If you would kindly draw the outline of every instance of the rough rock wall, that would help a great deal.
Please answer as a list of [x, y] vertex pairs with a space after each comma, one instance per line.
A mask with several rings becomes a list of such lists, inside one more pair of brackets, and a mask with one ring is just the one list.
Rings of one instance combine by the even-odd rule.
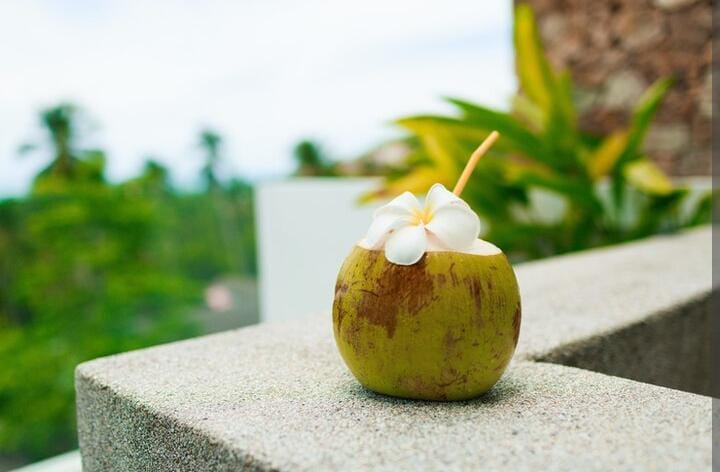
[[646, 141], [646, 150], [665, 170], [674, 175], [707, 175], [711, 174], [712, 115], [712, 0], [523, 0], [535, 9], [543, 41], [554, 65], [570, 70], [579, 92], [582, 127], [589, 131], [607, 131], [627, 123], [631, 107], [649, 85], [658, 78], [671, 75], [677, 80], [669, 94]]

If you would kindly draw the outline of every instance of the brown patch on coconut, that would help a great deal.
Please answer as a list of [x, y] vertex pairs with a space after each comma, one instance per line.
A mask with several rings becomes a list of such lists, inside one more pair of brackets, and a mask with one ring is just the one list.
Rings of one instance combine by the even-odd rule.
[[362, 336], [360, 335], [361, 329], [361, 324], [357, 318], [352, 318], [349, 327], [345, 331], [343, 336], [347, 343], [351, 346], [355, 353], [360, 354], [362, 350]]
[[478, 310], [480, 310], [482, 306], [482, 286], [480, 281], [472, 278], [468, 277], [464, 279], [465, 284], [469, 286], [469, 289], [472, 295]]
[[457, 336], [452, 330], [448, 330], [445, 335], [443, 339], [443, 344], [446, 350], [450, 351], [454, 350], [457, 344], [465, 337], [459, 334]]
[[393, 338], [397, 324], [397, 317], [401, 311], [414, 315], [433, 301], [433, 277], [427, 273], [426, 256], [423, 256], [421, 260], [415, 264], [407, 266], [403, 266], [385, 262], [375, 285], [376, 291], [361, 290], [358, 295], [357, 316], [365, 319], [371, 324], [383, 327], [386, 331], [389, 338]]
[[452, 262], [448, 270], [448, 274], [449, 273], [451, 278], [454, 285], [458, 285], [458, 279], [457, 275], [454, 270], [455, 266], [455, 262]]
[[437, 387], [444, 389], [452, 385], [463, 384], [467, 382], [467, 373], [462, 374], [453, 367], [446, 367], [442, 372], [441, 376], [441, 380]]
[[516, 347], [519, 339], [521, 320], [521, 306], [520, 302], [518, 302], [514, 316], [512, 325], [514, 330], [514, 346]]
[[447, 395], [439, 385], [431, 385], [418, 376], [411, 376], [401, 379], [399, 383], [401, 387], [410, 391], [413, 398], [417, 398], [439, 400], [447, 400]]
[[338, 281], [335, 288], [335, 309], [333, 310], [334, 324], [336, 332], [339, 333], [344, 318], [346, 314], [343, 301], [344, 295], [348, 290], [348, 285], [344, 283], [341, 285]]
[[476, 309], [472, 315], [473, 323], [480, 329], [482, 328], [485, 322], [482, 317], [483, 295], [482, 281], [471, 278], [466, 278], [462, 281], [468, 286], [471, 295], [476, 307]]

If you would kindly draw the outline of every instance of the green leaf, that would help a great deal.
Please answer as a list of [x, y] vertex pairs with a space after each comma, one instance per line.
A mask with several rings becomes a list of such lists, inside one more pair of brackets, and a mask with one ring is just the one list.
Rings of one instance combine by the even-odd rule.
[[616, 165], [621, 166], [630, 161], [639, 158], [642, 145], [650, 125], [656, 113], [673, 82], [672, 78], [664, 78], [657, 81], [645, 92], [636, 105], [633, 112], [626, 146], [621, 157]]
[[632, 117], [626, 146], [621, 155], [617, 160], [613, 168], [612, 194], [616, 212], [622, 204], [623, 195], [625, 186], [625, 178], [621, 168], [631, 161], [640, 158], [641, 147], [653, 118], [663, 99], [673, 82], [672, 78], [664, 78], [658, 80], [645, 92], [636, 105]]
[[545, 168], [512, 162], [509, 162], [506, 167], [507, 175], [507, 179], [513, 184], [527, 187], [530, 186], [535, 186], [559, 193], [567, 197], [569, 203], [584, 208], [593, 214], [602, 212], [602, 205], [593, 192], [593, 187], [582, 181], [575, 179], [569, 179], [560, 174], [557, 174]]
[[577, 113], [573, 98], [573, 89], [572, 79], [568, 71], [563, 71], [557, 78], [554, 98], [558, 111], [558, 115], [562, 116], [564, 124], [568, 127], [571, 132], [571, 136], [575, 137], [577, 130]]
[[642, 209], [633, 230], [629, 233], [631, 239], [645, 237], [662, 231], [673, 230], [679, 226], [677, 220], [681, 203], [688, 193], [686, 189], [676, 189], [666, 194], [660, 195], [647, 195], [647, 202]]
[[579, 160], [576, 152], [579, 140], [577, 133], [577, 118], [575, 108], [572, 99], [572, 85], [569, 73], [563, 72], [550, 82], [552, 97], [552, 106], [547, 127], [545, 139], [549, 142], [554, 144], [553, 149], [557, 153], [565, 154], [567, 159], [571, 159], [574, 166], [579, 167]]
[[545, 150], [544, 143], [537, 137], [529, 131], [510, 114], [494, 110], [462, 100], [448, 97], [447, 101], [455, 105], [463, 111], [465, 115], [462, 121], [467, 124], [480, 127], [484, 130], [496, 130], [500, 133], [502, 141], [510, 140], [515, 150], [549, 164], [553, 163], [553, 156]]
[[707, 192], [697, 203], [686, 223], [687, 226], [693, 226], [710, 223], [712, 219], [712, 213], [714, 205], [719, 193], [715, 191]]

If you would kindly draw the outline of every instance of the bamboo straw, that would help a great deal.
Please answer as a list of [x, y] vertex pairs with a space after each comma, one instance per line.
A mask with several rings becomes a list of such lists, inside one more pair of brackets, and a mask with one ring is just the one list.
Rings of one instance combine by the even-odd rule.
[[490, 134], [471, 155], [466, 165], [453, 190], [454, 194], [459, 197], [462, 192], [479, 160], [490, 148], [500, 136], [497, 131], [492, 131]]

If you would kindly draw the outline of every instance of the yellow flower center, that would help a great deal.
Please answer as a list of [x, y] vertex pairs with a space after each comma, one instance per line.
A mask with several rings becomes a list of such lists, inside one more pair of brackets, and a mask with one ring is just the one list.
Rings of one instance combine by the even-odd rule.
[[429, 208], [424, 208], [421, 210], [415, 210], [413, 213], [413, 217], [412, 224], [417, 225], [421, 223], [427, 225], [432, 219], [432, 213]]

